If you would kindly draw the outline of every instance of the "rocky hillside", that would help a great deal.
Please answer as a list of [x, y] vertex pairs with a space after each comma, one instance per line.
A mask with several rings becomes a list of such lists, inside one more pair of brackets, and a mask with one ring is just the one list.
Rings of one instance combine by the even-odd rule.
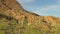
[[60, 18], [59, 18], [52, 16], [41, 16], [37, 14], [30, 12], [26, 11], [28, 10], [23, 9], [23, 7], [15, 0], [0, 0], [0, 34], [60, 34]]

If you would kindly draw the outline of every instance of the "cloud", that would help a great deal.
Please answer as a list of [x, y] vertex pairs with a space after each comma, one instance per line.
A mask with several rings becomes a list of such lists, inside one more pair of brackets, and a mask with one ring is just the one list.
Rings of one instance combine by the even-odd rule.
[[[39, 7], [35, 7], [36, 9], [31, 12], [33, 12], [39, 14], [40, 15], [44, 15], [42, 16], [46, 15], [45, 16], [49, 15], [54, 16], [59, 16], [60, 12], [60, 5], [49, 5], [51, 6]], [[31, 9], [32, 9], [32, 8], [31, 7]]]
[[16, 0], [19, 2], [27, 3], [36, 1], [34, 0]]
[[60, 5], [53, 5], [49, 6], [40, 8], [40, 11], [46, 11], [51, 10], [56, 11], [60, 11]]
[[[57, 0], [56, 3], [57, 4], [50, 5], [46, 6], [48, 5], [44, 6], [46, 5], [42, 6], [29, 5], [29, 3], [37, 1], [35, 0], [18, 0], [18, 2], [20, 2], [26, 10], [36, 13], [40, 15], [52, 15], [59, 16], [60, 12], [60, 0]], [[27, 3], [28, 3], [28, 4], [27, 5]]]
[[23, 2], [34, 2], [36, 0], [23, 0]]

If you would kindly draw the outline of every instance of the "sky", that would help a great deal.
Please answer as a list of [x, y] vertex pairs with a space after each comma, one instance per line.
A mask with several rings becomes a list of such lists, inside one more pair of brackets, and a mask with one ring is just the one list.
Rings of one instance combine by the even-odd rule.
[[25, 10], [36, 13], [43, 16], [53, 16], [60, 17], [60, 0], [17, 0], [22, 6]]

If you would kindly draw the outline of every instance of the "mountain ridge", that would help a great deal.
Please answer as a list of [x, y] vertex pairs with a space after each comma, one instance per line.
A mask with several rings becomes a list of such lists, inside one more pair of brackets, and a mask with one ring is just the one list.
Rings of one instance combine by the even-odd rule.
[[59, 18], [52, 16], [41, 16], [37, 14], [30, 12], [26, 11], [28, 10], [23, 9], [23, 7], [15, 0], [0, 0], [0, 34], [60, 34], [59, 30], [60, 32], [60, 18]]

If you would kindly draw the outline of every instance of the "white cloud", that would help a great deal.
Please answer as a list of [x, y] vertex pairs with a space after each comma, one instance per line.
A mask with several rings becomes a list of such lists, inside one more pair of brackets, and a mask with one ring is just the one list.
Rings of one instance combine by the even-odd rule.
[[34, 2], [36, 0], [21, 0], [24, 2]]
[[[55, 5], [43, 6], [41, 7], [41, 6], [39, 7], [39, 6], [34, 6], [34, 5], [31, 5], [31, 6], [27, 4], [27, 5], [24, 5], [25, 6], [25, 8], [28, 8], [27, 10], [29, 10], [40, 15], [54, 15], [54, 16], [60, 16], [58, 14], [60, 14], [59, 12], [60, 12], [60, 0], [57, 0], [57, 3]], [[20, 2], [22, 5], [23, 3], [30, 3], [30, 2], [35, 2], [35, 0], [18, 0], [18, 2]], [[56, 14], [53, 13], [53, 14], [51, 12], [57, 11], [55, 12]], [[51, 11], [50, 13], [48, 11]], [[57, 13], [56, 13], [57, 12]]]
[[46, 11], [51, 10], [56, 11], [60, 11], [60, 5], [51, 5], [53, 6], [49, 6], [40, 8], [40, 11]]
[[[41, 7], [39, 8], [38, 6], [38, 9], [31, 11], [40, 15], [48, 15], [57, 16], [56, 13], [55, 15], [56, 11], [58, 15], [60, 11], [60, 5], [49, 5], [51, 6]], [[51, 14], [52, 11], [55, 12], [54, 14], [52, 12]], [[47, 11], [51, 11], [50, 13]]]
[[36, 1], [34, 0], [16, 0], [19, 2], [27, 3]]

